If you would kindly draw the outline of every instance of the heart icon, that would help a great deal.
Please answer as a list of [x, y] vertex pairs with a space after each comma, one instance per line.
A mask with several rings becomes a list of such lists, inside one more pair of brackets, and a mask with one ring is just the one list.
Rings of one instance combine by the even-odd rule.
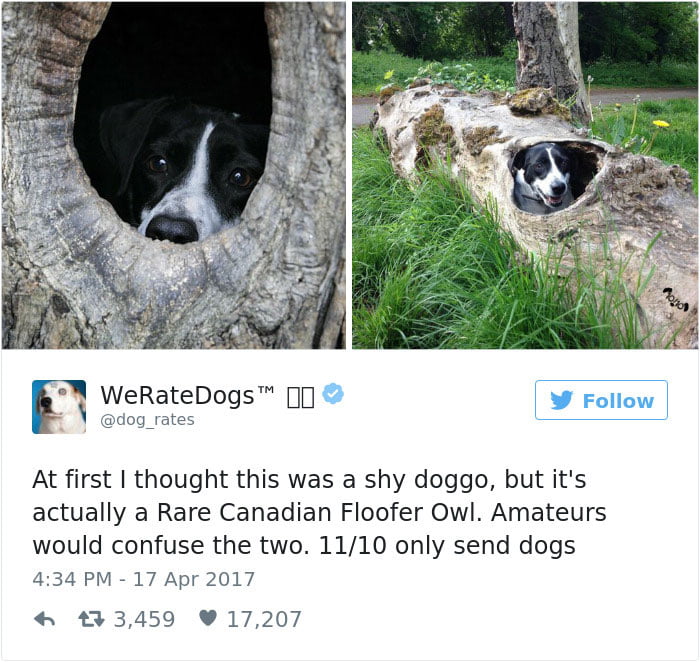
[[214, 610], [200, 610], [199, 614], [201, 621], [207, 626], [211, 625], [215, 620], [217, 616], [217, 612]]

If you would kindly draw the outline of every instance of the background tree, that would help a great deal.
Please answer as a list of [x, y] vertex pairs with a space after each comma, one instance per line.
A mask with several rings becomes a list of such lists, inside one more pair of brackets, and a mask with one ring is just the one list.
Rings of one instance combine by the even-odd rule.
[[518, 41], [518, 57], [516, 63], [516, 85], [519, 90], [536, 87], [553, 88], [555, 96], [562, 102], [569, 102], [573, 99], [571, 110], [573, 118], [587, 125], [591, 119], [579, 52], [577, 3], [565, 2], [519, 2], [514, 4], [514, 20], [516, 37]]
[[385, 38], [384, 34], [386, 9], [384, 3], [352, 3], [352, 38], [353, 48], [357, 51], [364, 52], [368, 52], [378, 47], [385, 46]]
[[514, 32], [512, 10], [512, 3], [500, 3], [480, 2], [478, 3], [466, 3], [462, 6], [457, 26], [462, 42], [462, 55], [489, 56], [496, 56], [501, 55], [506, 44], [514, 38]]
[[397, 51], [411, 57], [419, 57], [425, 59], [435, 59], [443, 57], [444, 50], [441, 46], [445, 35], [453, 21], [456, 9], [448, 3], [421, 3], [397, 3], [390, 5], [385, 14], [386, 20], [386, 34], [389, 41]]
[[[356, 3], [352, 4], [353, 18], [353, 43], [355, 50], [366, 51], [391, 48], [404, 55], [426, 59], [462, 59], [466, 57], [502, 55], [515, 38], [512, 2], [446, 3]], [[587, 2], [578, 4], [580, 53], [582, 61], [588, 63], [604, 58], [614, 61], [659, 62], [669, 56], [682, 61], [697, 61], [697, 4], [692, 2]]]
[[682, 60], [695, 60], [697, 52], [697, 4], [689, 2], [642, 2], [626, 3], [579, 3], [580, 41], [581, 57], [584, 62], [594, 62], [602, 57], [614, 61], [661, 62], [663, 58], [669, 56]]

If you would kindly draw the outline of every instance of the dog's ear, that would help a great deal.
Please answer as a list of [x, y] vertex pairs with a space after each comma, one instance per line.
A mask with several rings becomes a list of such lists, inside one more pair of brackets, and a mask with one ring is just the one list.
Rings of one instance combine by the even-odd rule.
[[119, 183], [117, 189], [116, 196], [122, 195], [127, 187], [136, 156], [141, 148], [152, 123], [156, 116], [165, 108], [173, 102], [172, 98], [167, 97], [153, 100], [137, 100], [110, 107], [103, 111], [100, 118], [99, 136], [102, 147], [106, 155], [116, 169]]
[[42, 391], [42, 389], [40, 389], [37, 395], [35, 404], [37, 413], [41, 413], [41, 407], [40, 403]]
[[524, 149], [517, 152], [511, 159], [509, 165], [509, 169], [513, 177], [515, 178], [517, 171], [524, 168], [525, 164], [525, 154], [527, 150]]
[[81, 392], [74, 386], [73, 385], [74, 395], [74, 396], [77, 400], [82, 411], [85, 412], [86, 410], [86, 402], [85, 398]]

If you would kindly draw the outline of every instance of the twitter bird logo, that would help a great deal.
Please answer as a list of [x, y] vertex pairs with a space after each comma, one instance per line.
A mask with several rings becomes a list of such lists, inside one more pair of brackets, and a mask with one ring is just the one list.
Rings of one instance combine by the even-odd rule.
[[570, 404], [573, 393], [573, 391], [565, 390], [559, 396], [553, 392], [550, 393], [551, 398], [553, 405], [552, 409], [557, 410], [561, 410], [565, 408]]

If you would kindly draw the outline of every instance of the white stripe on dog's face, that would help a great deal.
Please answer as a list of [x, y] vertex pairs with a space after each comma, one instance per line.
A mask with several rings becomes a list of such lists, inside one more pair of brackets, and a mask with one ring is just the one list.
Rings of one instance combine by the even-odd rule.
[[[568, 188], [569, 178], [569, 173], [563, 174], [559, 169], [552, 154], [552, 148], [546, 148], [550, 162], [550, 166], [545, 177], [540, 179], [535, 180], [534, 184], [538, 190], [546, 196], [555, 197], [562, 197]], [[565, 184], [564, 193], [555, 194], [552, 187], [557, 184]]]
[[164, 195], [162, 199], [151, 209], [145, 207], [141, 214], [141, 223], [138, 230], [144, 236], [149, 223], [156, 217], [162, 215], [176, 218], [185, 218], [191, 220], [196, 226], [200, 240], [220, 230], [224, 222], [209, 191], [209, 159], [208, 140], [215, 127], [214, 123], [208, 122], [197, 146], [190, 171], [183, 182]]

